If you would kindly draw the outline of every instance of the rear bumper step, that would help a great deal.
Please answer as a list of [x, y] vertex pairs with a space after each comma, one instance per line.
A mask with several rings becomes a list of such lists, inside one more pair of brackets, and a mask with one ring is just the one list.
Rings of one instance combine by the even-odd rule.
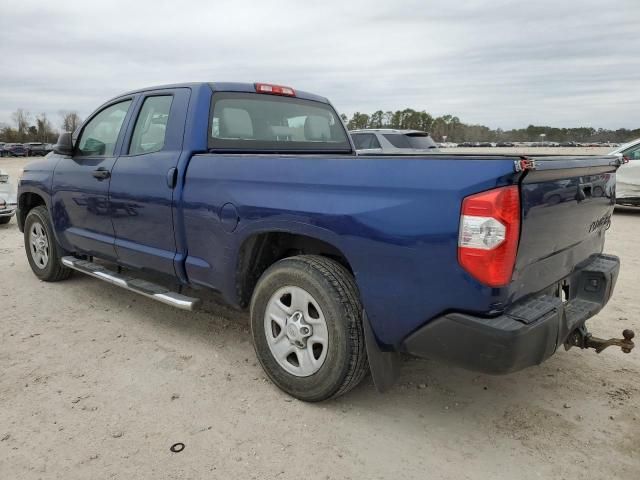
[[[434, 319], [405, 339], [402, 346], [403, 351], [421, 357], [441, 358], [471, 370], [494, 374], [502, 374], [516, 371], [541, 363], [548, 358], [578, 329], [583, 329], [585, 322], [599, 312], [609, 300], [613, 291], [619, 270], [619, 259], [614, 256], [601, 254], [593, 257], [577, 267], [571, 275], [563, 281], [569, 288], [569, 299], [565, 302], [556, 296], [544, 293], [514, 305], [500, 316], [488, 318], [453, 312]], [[568, 344], [587, 348], [596, 344], [595, 348], [605, 349], [604, 344], [613, 344], [629, 350], [633, 349], [633, 332], [628, 332], [623, 340], [613, 339], [609, 341], [595, 338], [582, 340], [570, 338]]]
[[110, 270], [103, 266], [95, 263], [69, 256], [66, 256], [61, 259], [64, 266], [134, 292], [157, 301], [170, 305], [177, 308], [190, 311], [194, 310], [200, 301], [198, 298], [190, 297], [177, 293], [157, 284], [140, 279], [121, 274]]

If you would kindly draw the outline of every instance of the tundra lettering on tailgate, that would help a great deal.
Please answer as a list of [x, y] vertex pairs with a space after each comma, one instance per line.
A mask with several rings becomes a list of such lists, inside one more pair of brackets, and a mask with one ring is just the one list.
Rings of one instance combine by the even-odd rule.
[[591, 223], [588, 232], [590, 233], [599, 229], [603, 227], [606, 229], [608, 229], [610, 225], [611, 219], [611, 214], [609, 213]]

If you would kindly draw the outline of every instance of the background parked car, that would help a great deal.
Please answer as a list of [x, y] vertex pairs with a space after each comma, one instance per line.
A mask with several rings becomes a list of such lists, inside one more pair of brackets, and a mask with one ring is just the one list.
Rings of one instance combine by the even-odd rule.
[[621, 166], [616, 173], [616, 203], [624, 205], [631, 205], [640, 206], [640, 138], [625, 144], [613, 150], [608, 154], [621, 156], [629, 162]]
[[357, 151], [360, 153], [387, 153], [391, 154], [412, 153], [421, 153], [438, 151], [436, 144], [427, 132], [415, 130], [381, 129], [362, 129], [349, 131]]
[[24, 145], [15, 143], [6, 143], [3, 147], [0, 153], [1, 156], [7, 157], [11, 156], [15, 157], [22, 156], [27, 156], [27, 149]]
[[16, 190], [10, 181], [9, 175], [0, 169], [0, 225], [9, 223], [17, 208]]
[[40, 142], [30, 142], [24, 145], [27, 150], [27, 156], [43, 156], [47, 153], [45, 144]]

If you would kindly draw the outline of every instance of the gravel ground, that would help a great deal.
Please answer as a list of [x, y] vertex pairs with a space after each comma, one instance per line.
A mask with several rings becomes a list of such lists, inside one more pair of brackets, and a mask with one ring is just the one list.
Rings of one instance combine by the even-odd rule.
[[[587, 478], [640, 478], [640, 349], [627, 356], [612, 348], [599, 355], [589, 351], [560, 351], [543, 365], [503, 377], [482, 376], [433, 361], [406, 359], [397, 385], [387, 394], [377, 394], [369, 377], [349, 395], [323, 404], [305, 404], [284, 395], [267, 380], [256, 361], [250, 341], [247, 316], [224, 307], [207, 297], [203, 312], [188, 314], [81, 275], [56, 284], [42, 283], [31, 273], [23, 251], [22, 238], [14, 221], [0, 228], [0, 479], [86, 478], [213, 479], [354, 479]], [[621, 256], [622, 267], [615, 295], [607, 307], [589, 324], [596, 335], [617, 337], [624, 327], [640, 332], [638, 282], [640, 267], [640, 212], [625, 209], [615, 212], [605, 251]], [[25, 160], [0, 158], [0, 167], [15, 174]], [[180, 441], [187, 447], [180, 453], [170, 453], [169, 446]]]

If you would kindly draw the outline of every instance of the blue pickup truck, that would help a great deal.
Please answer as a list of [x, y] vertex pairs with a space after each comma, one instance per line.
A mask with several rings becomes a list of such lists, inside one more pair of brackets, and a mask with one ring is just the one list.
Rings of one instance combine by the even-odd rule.
[[216, 290], [231, 306], [250, 310], [251, 331], [257, 357], [273, 382], [287, 393], [308, 402], [339, 396], [357, 385], [369, 370], [378, 389], [389, 388], [397, 374], [400, 353], [440, 358], [471, 369], [492, 373], [507, 373], [541, 363], [562, 346], [601, 349], [614, 343], [627, 352], [633, 347], [633, 332], [625, 331], [622, 339], [601, 340], [588, 333], [584, 322], [601, 310], [611, 297], [619, 269], [619, 258], [601, 253], [615, 203], [616, 157], [531, 157], [437, 153], [420, 155], [357, 155], [341, 119], [327, 99], [287, 87], [269, 84], [197, 83], [148, 88], [118, 96], [98, 108], [73, 135], [62, 133], [53, 153], [26, 166], [19, 182], [17, 218], [32, 271], [42, 281], [60, 281], [76, 270], [181, 309], [198, 308], [197, 289]]

